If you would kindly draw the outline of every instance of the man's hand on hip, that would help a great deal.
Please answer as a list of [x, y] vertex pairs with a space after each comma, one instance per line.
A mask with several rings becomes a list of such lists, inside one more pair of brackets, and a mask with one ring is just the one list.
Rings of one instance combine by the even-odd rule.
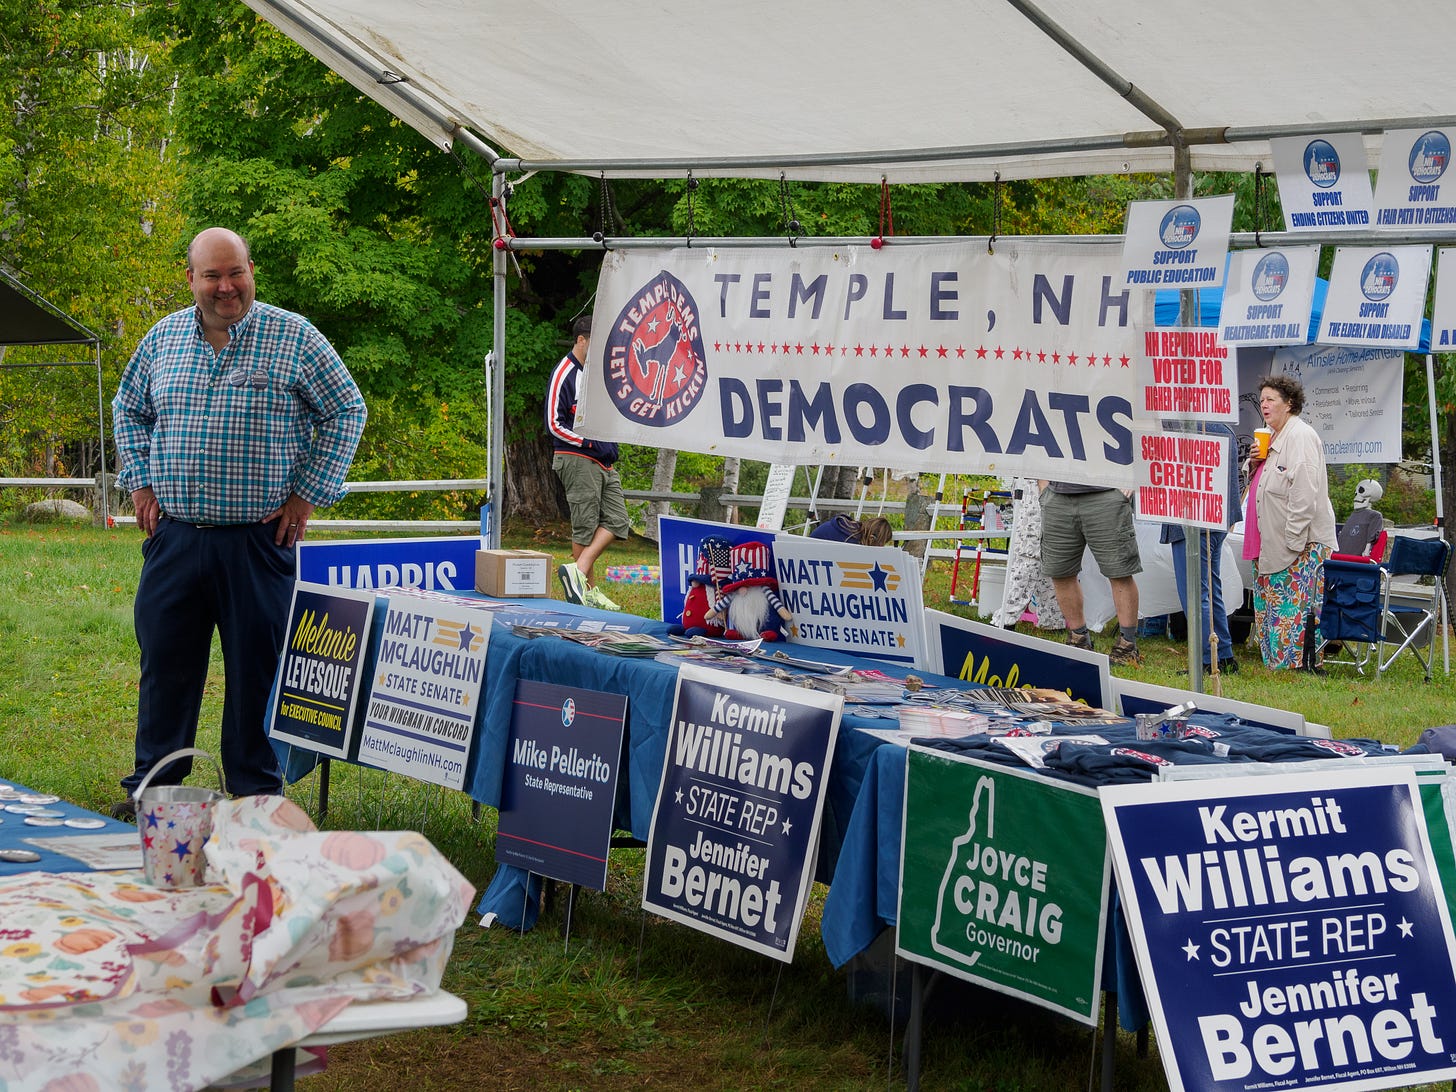
[[277, 520], [277, 526], [275, 530], [275, 544], [281, 546], [292, 546], [304, 538], [306, 527], [314, 507], [314, 505], [295, 494], [291, 494], [282, 506], [264, 517], [263, 522], [267, 523]]
[[146, 537], [150, 538], [155, 532], [161, 515], [159, 503], [151, 486], [145, 486], [131, 492], [131, 497], [136, 517], [137, 526], [142, 529]]

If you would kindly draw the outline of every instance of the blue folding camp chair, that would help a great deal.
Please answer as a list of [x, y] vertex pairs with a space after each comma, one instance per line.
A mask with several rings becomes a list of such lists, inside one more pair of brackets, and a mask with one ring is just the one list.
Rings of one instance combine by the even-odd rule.
[[1444, 582], [1452, 547], [1442, 539], [1421, 539], [1396, 536], [1393, 540], [1389, 559], [1383, 563], [1330, 559], [1324, 565], [1325, 593], [1320, 626], [1325, 645], [1325, 665], [1350, 665], [1363, 675], [1373, 662], [1377, 678], [1403, 653], [1410, 652], [1421, 663], [1426, 681], [1431, 679], [1430, 649], [1444, 602]]

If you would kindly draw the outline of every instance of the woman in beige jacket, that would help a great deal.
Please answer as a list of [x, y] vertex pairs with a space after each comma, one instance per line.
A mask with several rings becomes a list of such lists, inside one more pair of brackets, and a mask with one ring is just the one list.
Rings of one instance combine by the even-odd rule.
[[1304, 389], [1297, 380], [1283, 375], [1266, 377], [1260, 383], [1260, 412], [1273, 435], [1267, 458], [1260, 459], [1257, 448], [1249, 456], [1252, 470], [1245, 526], [1244, 557], [1253, 561], [1256, 632], [1265, 664], [1272, 668], [1301, 668], [1317, 672], [1320, 641], [1317, 622], [1323, 596], [1323, 564], [1334, 548], [1336, 532], [1322, 443], [1314, 429], [1299, 417], [1304, 405]]

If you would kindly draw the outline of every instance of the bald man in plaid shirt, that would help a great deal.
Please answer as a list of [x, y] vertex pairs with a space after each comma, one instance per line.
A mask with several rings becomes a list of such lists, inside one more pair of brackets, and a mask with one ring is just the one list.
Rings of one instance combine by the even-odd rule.
[[[221, 754], [228, 790], [236, 795], [282, 792], [282, 774], [265, 731], [267, 701], [281, 653], [295, 570], [295, 551], [315, 507], [338, 501], [368, 414], [360, 391], [330, 343], [305, 318], [256, 300], [253, 266], [246, 240], [230, 230], [209, 227], [188, 248], [187, 277], [195, 305], [165, 317], [144, 336], [122, 377], [112, 408], [122, 487], [130, 491], [138, 525], [146, 537], [133, 615], [142, 658], [134, 770], [120, 782], [129, 796], [112, 810], [120, 818], [134, 818], [133, 792], [154, 765], [169, 752], [194, 745], [214, 630], [220, 634], [226, 672]], [[191, 766], [184, 759], [157, 773], [153, 784], [179, 783]]]

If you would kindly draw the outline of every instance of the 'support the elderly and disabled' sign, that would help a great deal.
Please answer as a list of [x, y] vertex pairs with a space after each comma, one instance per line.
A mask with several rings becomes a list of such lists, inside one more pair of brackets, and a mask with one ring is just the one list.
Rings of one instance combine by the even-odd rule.
[[1060, 480], [1131, 486], [1134, 364], [1143, 344], [1134, 327], [1151, 325], [1151, 296], [1122, 286], [1120, 244], [1005, 241], [994, 246], [960, 244], [877, 250], [852, 246], [796, 249], [613, 251], [604, 259], [577, 429], [595, 438], [787, 463], [853, 462], [961, 473], [1010, 471]]

